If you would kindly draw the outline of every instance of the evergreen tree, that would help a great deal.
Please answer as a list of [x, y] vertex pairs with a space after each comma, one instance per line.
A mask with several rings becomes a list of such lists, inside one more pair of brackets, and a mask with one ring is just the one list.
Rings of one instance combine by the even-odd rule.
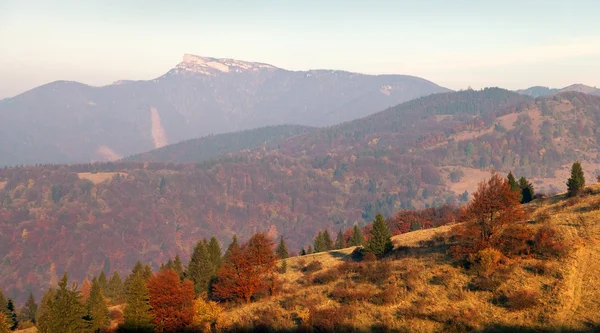
[[124, 287], [123, 282], [118, 271], [115, 271], [112, 276], [108, 283], [108, 287], [107, 289], [106, 296], [110, 299], [112, 304], [119, 304], [123, 302], [124, 296]]
[[361, 246], [363, 245], [365, 241], [364, 236], [358, 225], [354, 225], [353, 230], [352, 236], [348, 245], [351, 246]]
[[146, 281], [142, 276], [143, 272], [132, 273], [132, 274], [128, 279], [126, 294], [126, 305], [123, 312], [124, 316], [124, 325], [118, 330], [121, 332], [153, 332], [154, 326], [152, 323], [154, 316], [150, 313], [151, 307], [149, 301], [149, 293], [146, 285]]
[[572, 197], [577, 195], [585, 185], [585, 179], [583, 171], [580, 162], [576, 162], [572, 165], [571, 172], [571, 177], [568, 179], [567, 184], [568, 192], [568, 196]]
[[531, 202], [534, 198], [534, 190], [533, 186], [525, 177], [521, 177], [519, 180], [519, 184], [518, 185], [520, 189], [521, 193], [521, 203], [526, 203]]
[[134, 267], [132, 270], [132, 275], [134, 275], [138, 274], [143, 275], [144, 269], [144, 267], [142, 263], [138, 260], [134, 266]]
[[109, 313], [108, 308], [101, 290], [98, 280], [94, 279], [92, 283], [91, 288], [90, 295], [86, 303], [88, 327], [91, 331], [91, 332], [98, 333], [104, 328], [110, 324]]
[[101, 272], [98, 278], [98, 282], [102, 292], [105, 293], [107, 289], [108, 285], [108, 281], [106, 275], [104, 271], [101, 271]]
[[325, 229], [322, 234], [322, 240], [324, 248], [324, 251], [329, 251], [333, 249], [334, 245], [333, 241], [329, 232], [327, 229]]
[[184, 270], [182, 262], [180, 257], [179, 254], [176, 254], [175, 259], [173, 262], [173, 269], [180, 277], [180, 279], [183, 279], [184, 274]]
[[309, 244], [306, 254], [313, 254], [313, 249], [311, 245]]
[[215, 273], [221, 265], [222, 261], [222, 252], [221, 248], [217, 239], [213, 236], [210, 240], [207, 247], [207, 251], [209, 255], [211, 263], [213, 264], [214, 269]]
[[16, 330], [18, 323], [17, 317], [13, 300], [12, 299], [8, 299], [7, 305], [7, 309], [9, 314], [8, 321], [11, 330]]
[[280, 241], [275, 251], [276, 254], [278, 259], [287, 259], [289, 256], [287, 246], [282, 236], [280, 237]]
[[370, 234], [369, 240], [366, 245], [365, 248], [366, 251], [374, 254], [380, 258], [391, 251], [393, 249], [393, 245], [391, 239], [391, 234], [388, 227], [385, 222], [384, 218], [381, 214], [377, 214], [372, 227]]
[[300, 256], [305, 256], [307, 253], [305, 249], [303, 248], [305, 247], [302, 247], [300, 252]]
[[48, 333], [52, 332], [53, 326], [53, 321], [52, 310], [54, 306], [54, 301], [57, 293], [55, 289], [51, 288], [43, 295], [39, 308], [39, 309], [36, 315], [36, 325], [38, 332], [43, 333]]
[[8, 305], [8, 301], [0, 289], [0, 313], [3, 313], [6, 319], [9, 323], [9, 327], [12, 327], [13, 323], [11, 322], [10, 322], [12, 318], [11, 317], [11, 313], [9, 310]]
[[23, 316], [25, 319], [30, 321], [35, 324], [36, 322], [36, 315], [38, 310], [38, 306], [35, 301], [33, 294], [30, 292], [27, 300], [23, 309]]
[[516, 179], [512, 173], [512, 171], [510, 171], [507, 177], [508, 184], [509, 184], [512, 191], [521, 191], [521, 188], [517, 182]]
[[237, 236], [234, 234], [232, 241], [228, 247], [225, 253], [224, 258], [226, 259], [229, 255], [233, 249], [239, 249], [240, 247], [239, 243], [238, 242]]
[[86, 328], [86, 324], [84, 320], [85, 313], [85, 309], [82, 303], [80, 294], [75, 285], [70, 287], [68, 285], [68, 277], [66, 272], [58, 284], [58, 288], [51, 311], [51, 328], [49, 333], [70, 333], [81, 332]]
[[337, 250], [345, 248], [346, 244], [345, 243], [344, 237], [341, 229], [340, 229], [337, 234], [335, 244], [335, 249]]
[[196, 245], [188, 266], [186, 274], [187, 278], [191, 280], [194, 284], [194, 289], [196, 297], [202, 293], [208, 291], [209, 284], [216, 273], [215, 268], [211, 260], [210, 255], [207, 250], [204, 242], [199, 241]]
[[153, 274], [152, 272], [152, 268], [151, 268], [150, 264], [146, 264], [145, 266], [144, 264], [144, 269], [142, 274], [142, 278], [147, 281], [147, 280], [151, 278]]
[[325, 247], [324, 237], [322, 232], [319, 232], [317, 236], [315, 237], [314, 242], [314, 253], [318, 253], [321, 252], [326, 251], [326, 245]]
[[11, 332], [9, 320], [8, 320], [3, 312], [0, 312], [0, 333], [9, 333]]

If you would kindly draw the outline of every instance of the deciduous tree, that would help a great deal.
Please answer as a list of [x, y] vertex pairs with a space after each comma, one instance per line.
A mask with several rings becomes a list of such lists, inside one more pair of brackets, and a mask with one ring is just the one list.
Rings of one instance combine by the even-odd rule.
[[181, 281], [178, 274], [174, 270], [166, 269], [158, 272], [148, 280], [148, 289], [150, 297], [151, 312], [154, 317], [153, 322], [157, 332], [177, 332], [181, 331], [192, 323], [194, 315], [193, 301], [194, 299], [194, 287], [191, 281], [187, 280]]

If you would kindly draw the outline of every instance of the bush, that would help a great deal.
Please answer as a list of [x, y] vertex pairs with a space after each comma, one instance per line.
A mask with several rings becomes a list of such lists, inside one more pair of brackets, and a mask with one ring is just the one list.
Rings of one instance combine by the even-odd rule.
[[304, 273], [310, 273], [318, 271], [322, 269], [323, 267], [322, 263], [319, 261], [316, 260], [311, 262], [303, 267], [302, 267], [301, 271]]
[[487, 277], [494, 273], [500, 266], [504, 259], [504, 255], [496, 249], [492, 248], [487, 248], [480, 251], [475, 254], [470, 256], [469, 260], [472, 264], [472, 268], [481, 276]]
[[531, 290], [516, 290], [518, 291], [513, 291], [506, 294], [503, 293], [497, 296], [496, 300], [499, 305], [503, 306], [508, 309], [514, 311], [518, 311], [534, 307], [539, 303], [540, 296], [538, 292]]
[[554, 227], [547, 225], [545, 225], [538, 230], [534, 237], [533, 246], [535, 253], [543, 257], [559, 257], [563, 256], [568, 253], [568, 247], [563, 240], [559, 238], [558, 233]]
[[391, 277], [392, 273], [392, 269], [389, 261], [385, 260], [381, 260], [374, 264], [368, 264], [362, 273], [362, 277], [369, 281], [370, 283], [379, 285], [385, 282]]
[[343, 306], [338, 308], [322, 309], [318, 310], [312, 307], [309, 312], [309, 318], [310, 324], [315, 332], [333, 333], [334, 332], [351, 332], [355, 331], [351, 323], [356, 311], [351, 307], [347, 306]]
[[345, 283], [340, 283], [330, 292], [329, 297], [334, 300], [342, 304], [348, 304], [358, 302], [365, 302], [370, 299], [373, 295], [372, 291], [352, 288]]
[[362, 260], [366, 262], [372, 262], [377, 261], [377, 256], [374, 254], [369, 252], [365, 254]]
[[339, 272], [335, 269], [331, 269], [324, 272], [322, 272], [314, 276], [313, 280], [312, 278], [312, 283], [315, 284], [324, 285], [337, 280], [339, 276]]
[[393, 284], [386, 286], [385, 290], [375, 294], [369, 300], [369, 302], [375, 305], [386, 305], [395, 304], [398, 298], [399, 294], [399, 290], [397, 286]]
[[503, 280], [497, 275], [492, 275], [490, 276], [477, 276], [473, 278], [467, 286], [469, 290], [474, 291], [486, 291], [493, 292], [497, 290], [500, 286]]
[[535, 232], [530, 227], [517, 224], [509, 226], [504, 230], [496, 243], [497, 248], [505, 255], [526, 255], [530, 253], [532, 240]]

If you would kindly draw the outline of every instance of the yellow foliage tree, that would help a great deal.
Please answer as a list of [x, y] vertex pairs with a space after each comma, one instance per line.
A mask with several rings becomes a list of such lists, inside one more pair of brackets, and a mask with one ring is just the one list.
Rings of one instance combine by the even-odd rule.
[[1, 311], [0, 313], [0, 333], [10, 333], [10, 326], [6, 317]]
[[194, 302], [194, 311], [193, 326], [199, 328], [209, 326], [215, 322], [220, 313], [223, 311], [222, 307], [217, 303], [213, 301], [208, 301], [199, 296]]

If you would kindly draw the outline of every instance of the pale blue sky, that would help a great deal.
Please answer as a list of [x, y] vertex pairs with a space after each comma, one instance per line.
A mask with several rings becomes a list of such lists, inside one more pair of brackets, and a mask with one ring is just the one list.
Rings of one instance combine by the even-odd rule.
[[12, 96], [38, 85], [57, 80], [74, 80], [93, 85], [103, 85], [122, 79], [151, 79], [161, 75], [180, 62], [184, 53], [264, 62], [288, 69], [341, 69], [366, 73], [391, 73], [416, 75], [453, 89], [497, 86], [514, 89], [537, 85], [559, 87], [575, 83], [600, 86], [600, 1], [534, 0], [509, 1], [425, 0], [418, 1], [284, 0], [195, 1], [111, 0], [0, 0], [0, 98]]

